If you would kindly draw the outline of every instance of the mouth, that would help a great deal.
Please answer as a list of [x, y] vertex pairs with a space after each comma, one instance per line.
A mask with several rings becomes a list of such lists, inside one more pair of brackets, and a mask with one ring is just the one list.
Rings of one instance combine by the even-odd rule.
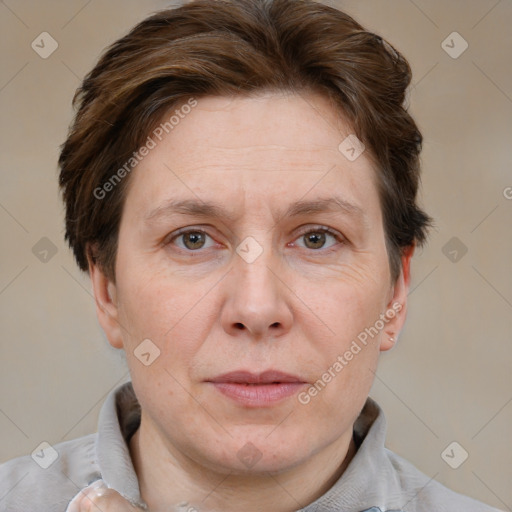
[[260, 373], [253, 373], [245, 371], [235, 371], [207, 380], [206, 382], [213, 385], [216, 390], [226, 397], [245, 407], [254, 408], [272, 406], [294, 395], [302, 388], [307, 385], [307, 381], [297, 376], [274, 370], [270, 370]]

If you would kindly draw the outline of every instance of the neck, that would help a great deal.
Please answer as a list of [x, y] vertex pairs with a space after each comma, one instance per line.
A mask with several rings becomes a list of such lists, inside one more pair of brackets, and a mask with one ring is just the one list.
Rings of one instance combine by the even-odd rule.
[[[263, 473], [248, 475], [217, 473], [172, 450], [162, 442], [159, 436], [144, 419], [143, 415], [140, 427], [130, 440], [130, 453], [138, 479], [142, 499], [146, 502], [151, 512], [197, 511], [206, 512], [220, 511], [227, 512], [257, 512], [263, 510], [272, 510], [276, 512], [290, 512], [298, 510], [313, 502], [328, 491], [340, 477], [355, 454], [356, 448], [351, 431], [346, 438], [341, 438], [299, 465], [278, 474]], [[183, 508], [177, 506], [183, 503], [188, 504]]]

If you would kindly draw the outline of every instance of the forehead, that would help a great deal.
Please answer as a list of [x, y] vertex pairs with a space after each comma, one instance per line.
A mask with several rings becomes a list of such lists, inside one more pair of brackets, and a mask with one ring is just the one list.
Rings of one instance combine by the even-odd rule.
[[[324, 96], [268, 93], [253, 97], [205, 97], [197, 100], [197, 105], [186, 114], [175, 115], [172, 124], [159, 140], [155, 138], [155, 146], [142, 160], [133, 172], [126, 205], [144, 219], [153, 217], [158, 209], [173, 201], [219, 202], [226, 209], [237, 206], [237, 199], [244, 198], [240, 205], [265, 208], [274, 203], [273, 209], [282, 213], [293, 208], [293, 202], [333, 198], [331, 205], [344, 203], [347, 211], [370, 210], [378, 203], [375, 175], [371, 161], [364, 152], [354, 160], [349, 160], [339, 146], [351, 133], [351, 129], [331, 103]], [[164, 124], [176, 110], [163, 117]]]

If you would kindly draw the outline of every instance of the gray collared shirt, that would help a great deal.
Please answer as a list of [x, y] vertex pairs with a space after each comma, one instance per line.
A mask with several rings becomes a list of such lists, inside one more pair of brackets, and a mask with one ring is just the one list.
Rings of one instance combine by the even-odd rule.
[[[64, 512], [72, 498], [84, 487], [100, 478], [132, 503], [147, 510], [141, 498], [136, 474], [130, 457], [128, 442], [140, 423], [140, 407], [135, 397], [132, 385], [128, 382], [113, 390], [108, 396], [100, 412], [97, 433], [43, 448], [39, 452], [14, 459], [0, 465], [0, 512]], [[298, 512], [498, 512], [498, 510], [450, 490], [418, 470], [409, 462], [384, 447], [386, 423], [383, 412], [375, 401], [369, 397], [354, 426], [354, 438], [358, 448], [354, 457], [341, 477], [325, 494]]]

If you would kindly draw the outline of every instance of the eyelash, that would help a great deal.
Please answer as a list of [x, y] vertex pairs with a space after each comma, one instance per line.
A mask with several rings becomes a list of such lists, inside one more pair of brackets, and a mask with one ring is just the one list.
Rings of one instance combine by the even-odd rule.
[[[336, 231], [328, 227], [318, 225], [320, 226], [309, 227], [303, 230], [297, 235], [296, 239], [304, 236], [310, 233], [325, 233], [330, 235], [337, 240], [338, 243], [326, 249], [310, 249], [310, 251], [328, 253], [337, 249], [339, 244], [346, 244], [347, 240]], [[206, 231], [200, 228], [185, 228], [180, 230], [164, 243], [164, 245], [169, 245], [181, 236], [190, 233], [200, 233], [212, 238]], [[177, 248], [190, 254], [202, 252], [202, 249], [193, 250], [185, 249], [179, 247]]]

